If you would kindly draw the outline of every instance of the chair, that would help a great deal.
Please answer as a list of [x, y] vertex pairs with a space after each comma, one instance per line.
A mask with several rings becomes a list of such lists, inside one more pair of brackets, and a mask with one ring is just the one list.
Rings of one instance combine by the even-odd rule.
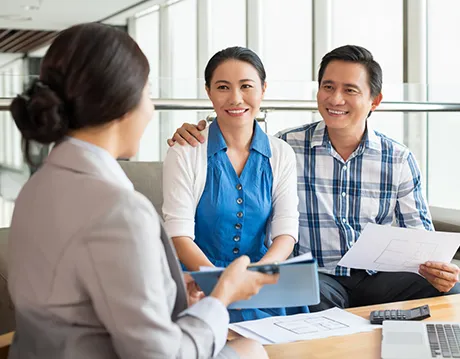
[[8, 292], [7, 285], [7, 244], [9, 229], [7, 228], [0, 228], [0, 359], [6, 359], [8, 355], [8, 349], [14, 333], [11, 333], [15, 328], [14, 309]]
[[133, 184], [135, 189], [149, 199], [152, 203], [159, 215], [162, 216], [163, 193], [162, 186], [163, 177], [162, 172], [162, 162], [148, 162], [126, 161], [119, 161], [119, 163], [126, 174]]
[[8, 242], [8, 238], [9, 228], [0, 228], [0, 335], [13, 331], [15, 328], [14, 311], [12, 303], [8, 292], [7, 283], [7, 260]]

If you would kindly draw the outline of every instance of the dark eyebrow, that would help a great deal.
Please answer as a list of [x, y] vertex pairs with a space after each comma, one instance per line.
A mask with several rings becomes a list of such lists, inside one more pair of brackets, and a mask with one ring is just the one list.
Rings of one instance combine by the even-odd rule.
[[[355, 84], [350, 83], [346, 83], [345, 82], [344, 87], [356, 89], [356, 90], [361, 91], [360, 87]], [[335, 84], [334, 81], [330, 80], [325, 80], [321, 82], [321, 85], [331, 85]]]
[[347, 84], [347, 83], [343, 85], [346, 87], [353, 88], [359, 91], [361, 91], [360, 87], [354, 84]]
[[[243, 79], [239, 81], [240, 83], [249, 82], [254, 82], [254, 83], [257, 81], [250, 79]], [[230, 84], [230, 82], [226, 80], [217, 80], [216, 79], [215, 84], [219, 83]]]

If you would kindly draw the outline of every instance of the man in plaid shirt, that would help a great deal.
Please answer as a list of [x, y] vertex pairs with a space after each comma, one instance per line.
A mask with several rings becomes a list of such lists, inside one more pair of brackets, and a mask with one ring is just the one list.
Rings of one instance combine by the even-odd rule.
[[[448, 263], [428, 262], [421, 266], [419, 272], [423, 277], [407, 272], [375, 272], [339, 267], [337, 263], [358, 238], [367, 223], [374, 223], [426, 230], [434, 230], [428, 206], [422, 192], [421, 175], [417, 162], [408, 148], [374, 130], [367, 119], [382, 100], [382, 70], [369, 51], [361, 47], [348, 45], [334, 49], [323, 57], [318, 74], [319, 88], [317, 96], [318, 109], [323, 121], [280, 132], [277, 136], [289, 143], [296, 153], [297, 161], [300, 231], [296, 255], [311, 251], [318, 263], [320, 272], [321, 304], [309, 308], [315, 311], [337, 306], [343, 308], [430, 297], [446, 294], [460, 293], [459, 278], [460, 269], [456, 265]], [[176, 132], [172, 141], [197, 145], [202, 139], [199, 130], [203, 130], [206, 124], [203, 120], [198, 126], [186, 124]]]

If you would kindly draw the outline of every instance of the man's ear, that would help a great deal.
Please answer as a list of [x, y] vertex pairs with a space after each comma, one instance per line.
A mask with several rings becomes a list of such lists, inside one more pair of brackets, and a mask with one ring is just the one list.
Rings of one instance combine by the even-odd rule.
[[383, 97], [382, 93], [379, 93], [373, 100], [372, 102], [371, 111], [374, 111], [380, 104], [383, 98]]

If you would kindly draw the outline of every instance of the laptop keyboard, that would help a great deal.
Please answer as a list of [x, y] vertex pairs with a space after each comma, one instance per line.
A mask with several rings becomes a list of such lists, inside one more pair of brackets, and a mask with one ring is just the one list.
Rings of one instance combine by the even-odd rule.
[[428, 335], [431, 352], [433, 358], [460, 358], [460, 325], [454, 324], [428, 324], [427, 322], [426, 327]]

